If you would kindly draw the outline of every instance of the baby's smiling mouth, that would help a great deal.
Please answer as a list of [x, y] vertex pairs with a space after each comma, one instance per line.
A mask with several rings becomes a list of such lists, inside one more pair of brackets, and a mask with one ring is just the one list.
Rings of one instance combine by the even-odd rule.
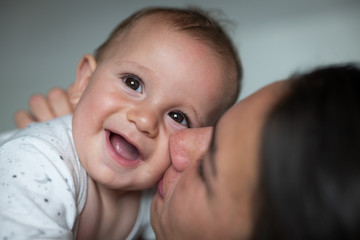
[[140, 154], [137, 148], [126, 140], [125, 138], [115, 133], [111, 132], [110, 133], [109, 139], [113, 148], [118, 155], [126, 160], [130, 161], [134, 161], [138, 159]]

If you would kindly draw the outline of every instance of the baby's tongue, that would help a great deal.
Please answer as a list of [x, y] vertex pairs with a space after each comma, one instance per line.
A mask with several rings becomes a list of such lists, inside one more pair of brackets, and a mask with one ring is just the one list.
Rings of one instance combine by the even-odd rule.
[[110, 141], [113, 147], [118, 154], [123, 158], [130, 161], [134, 161], [134, 160], [138, 159], [139, 153], [136, 147], [131, 144], [122, 137], [119, 135], [112, 133], [110, 136]]

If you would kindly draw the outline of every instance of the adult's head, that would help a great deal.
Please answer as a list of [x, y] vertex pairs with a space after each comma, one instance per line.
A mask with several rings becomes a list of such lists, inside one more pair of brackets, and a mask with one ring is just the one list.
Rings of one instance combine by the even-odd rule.
[[151, 212], [151, 220], [158, 239], [280, 239], [323, 239], [336, 234], [359, 236], [359, 194], [360, 170], [358, 154], [360, 129], [357, 125], [360, 119], [359, 107], [360, 71], [351, 67], [333, 67], [318, 70], [308, 74], [294, 76], [291, 80], [281, 81], [269, 85], [237, 104], [224, 114], [214, 129], [209, 149], [207, 145], [211, 129], [186, 130], [175, 134], [171, 140], [170, 148], [173, 164], [167, 171], [159, 185], [158, 192], [153, 201]]

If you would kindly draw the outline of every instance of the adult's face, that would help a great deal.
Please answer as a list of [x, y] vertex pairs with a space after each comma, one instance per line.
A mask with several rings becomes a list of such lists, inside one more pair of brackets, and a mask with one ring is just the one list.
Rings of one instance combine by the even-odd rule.
[[220, 239], [247, 238], [251, 234], [254, 196], [256, 189], [258, 176], [257, 167], [258, 152], [262, 125], [266, 114], [277, 97], [283, 83], [279, 82], [268, 86], [240, 102], [225, 113], [216, 126], [211, 137], [212, 128], [184, 130], [174, 134], [170, 141], [170, 148], [172, 164], [159, 184], [157, 194], [154, 198], [151, 209], [151, 220], [158, 239]]

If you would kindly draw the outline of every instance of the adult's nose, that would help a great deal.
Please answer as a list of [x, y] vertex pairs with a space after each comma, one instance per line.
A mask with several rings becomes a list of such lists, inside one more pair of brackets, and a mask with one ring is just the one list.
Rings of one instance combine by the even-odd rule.
[[137, 107], [136, 108], [130, 109], [127, 113], [127, 117], [129, 121], [134, 123], [137, 129], [150, 137], [156, 137], [159, 131], [159, 127], [158, 125], [159, 121], [158, 117], [156, 113], [153, 109], [145, 107], [141, 108]]
[[187, 129], [181, 130], [175, 133], [170, 137], [170, 141], [169, 143], [171, 159], [173, 167], [178, 171], [184, 171], [190, 164], [194, 160], [199, 159], [203, 155], [204, 155], [207, 150], [209, 146], [212, 133], [212, 127], [207, 127], [205, 128], [201, 128]]

